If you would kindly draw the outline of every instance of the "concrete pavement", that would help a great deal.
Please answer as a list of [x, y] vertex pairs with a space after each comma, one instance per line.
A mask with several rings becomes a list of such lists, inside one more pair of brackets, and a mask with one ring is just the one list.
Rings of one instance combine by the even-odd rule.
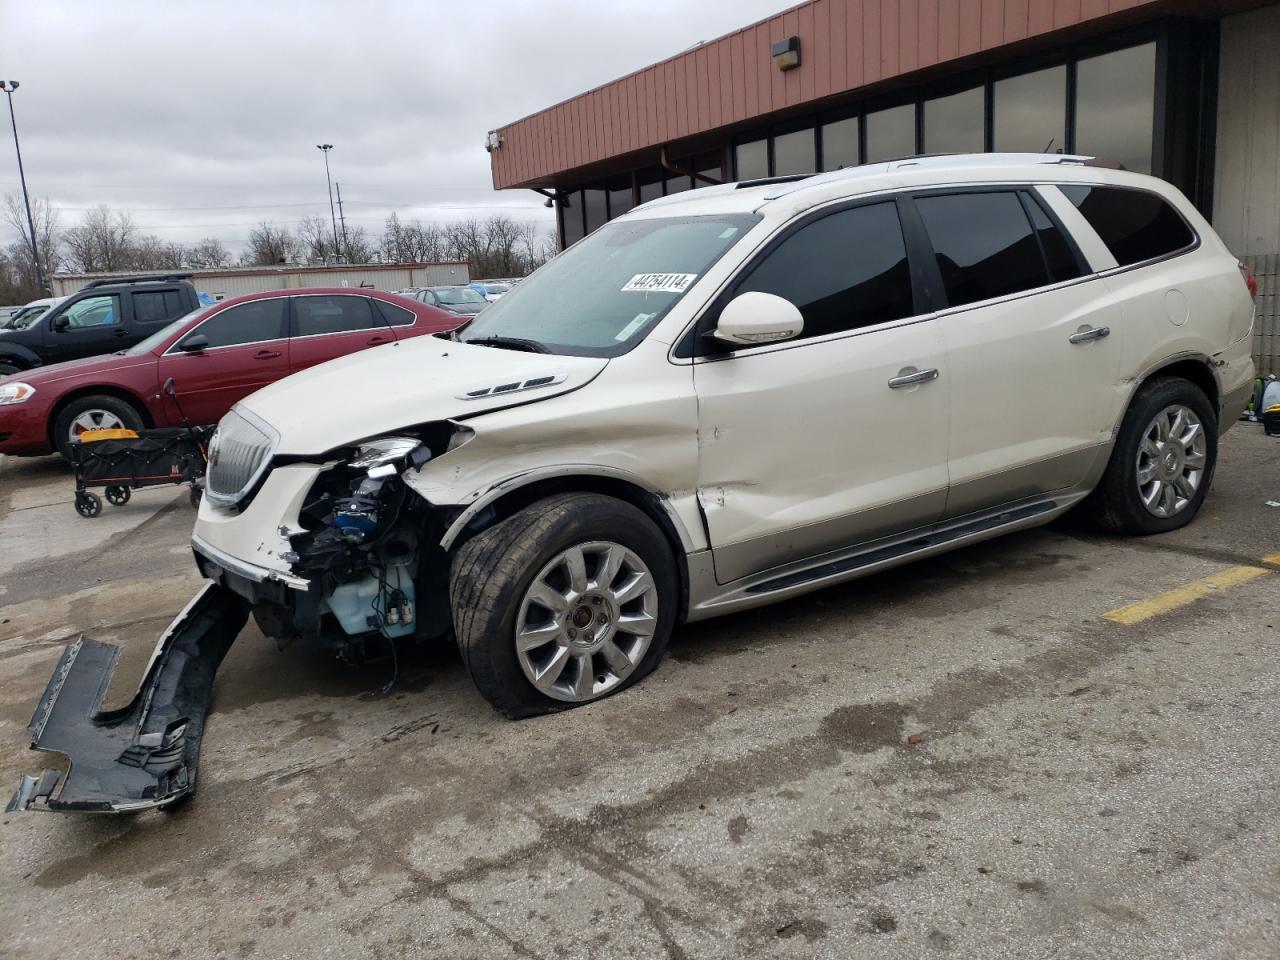
[[[1280, 954], [1280, 610], [1280, 518], [1280, 444], [1243, 425], [1225, 437], [1216, 485], [1199, 520], [1177, 534], [1138, 541], [1107, 538], [1069, 523], [1010, 537], [770, 608], [681, 629], [664, 666], [634, 690], [586, 708], [516, 724], [503, 720], [478, 697], [450, 649], [425, 651], [403, 664], [393, 693], [380, 695], [392, 666], [345, 667], [297, 643], [281, 652], [250, 625], [218, 674], [196, 799], [175, 813], [111, 819], [9, 814], [0, 827], [0, 955], [8, 957], [740, 957], [1273, 957]], [[128, 699], [159, 631], [200, 584], [185, 552], [191, 512], [182, 490], [129, 504], [150, 514], [83, 549], [49, 531], [0, 581], [0, 787], [40, 764], [26, 749], [25, 725], [63, 644], [79, 631], [126, 646], [109, 701]], [[16, 489], [32, 504], [70, 482], [54, 465], [0, 465], [0, 552], [12, 551]], [[1129, 625], [1104, 614], [1245, 564], [1268, 572]], [[65, 529], [91, 525], [65, 506]]]

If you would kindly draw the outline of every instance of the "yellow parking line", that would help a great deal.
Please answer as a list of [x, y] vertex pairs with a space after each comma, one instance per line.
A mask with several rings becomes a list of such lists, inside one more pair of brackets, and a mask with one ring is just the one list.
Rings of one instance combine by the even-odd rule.
[[[1124, 625], [1136, 624], [1208, 596], [1215, 592], [1245, 583], [1274, 572], [1264, 568], [1252, 566], [1236, 566], [1187, 584], [1151, 598], [1111, 611], [1103, 615], [1105, 619]], [[1280, 561], [1280, 554], [1263, 558], [1264, 563]]]
[[1261, 558], [1261, 562], [1274, 565], [1280, 565], [1280, 553], [1275, 553]]

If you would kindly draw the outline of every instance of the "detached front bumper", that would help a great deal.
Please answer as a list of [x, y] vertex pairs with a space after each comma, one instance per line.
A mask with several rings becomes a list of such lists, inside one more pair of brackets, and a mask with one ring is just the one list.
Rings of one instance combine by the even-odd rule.
[[64, 812], [129, 812], [170, 805], [194, 791], [200, 746], [216, 670], [247, 620], [248, 606], [241, 597], [212, 583], [204, 588], [169, 626], [157, 644], [137, 692], [126, 707], [107, 711], [100, 710], [120, 649], [85, 637], [66, 647], [30, 721], [31, 748], [64, 754], [70, 764], [65, 776], [55, 768], [23, 777], [5, 812], [33, 809]]

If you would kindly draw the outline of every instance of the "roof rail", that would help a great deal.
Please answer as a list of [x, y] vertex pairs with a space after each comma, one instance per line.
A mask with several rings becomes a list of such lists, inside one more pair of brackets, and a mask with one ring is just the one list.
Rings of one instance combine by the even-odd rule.
[[183, 280], [190, 280], [193, 276], [192, 272], [186, 273], [174, 273], [162, 275], [128, 276], [112, 278], [104, 278], [92, 281], [86, 285], [85, 289], [124, 284], [155, 282], [167, 282]]
[[745, 189], [760, 186], [783, 183], [789, 183], [807, 179], [817, 174], [814, 173], [803, 173], [799, 174], [781, 175], [739, 181], [734, 184], [735, 189]]

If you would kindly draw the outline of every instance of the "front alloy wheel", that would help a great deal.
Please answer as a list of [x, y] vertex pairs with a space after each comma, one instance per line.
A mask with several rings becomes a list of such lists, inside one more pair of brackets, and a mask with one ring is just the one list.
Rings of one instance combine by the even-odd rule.
[[471, 538], [454, 553], [450, 573], [450, 601], [458, 647], [474, 683], [487, 700], [509, 717], [520, 718], [588, 703], [623, 690], [651, 672], [661, 660], [674, 627], [679, 596], [678, 573], [671, 546], [653, 520], [634, 504], [597, 493], [556, 494], [534, 503]]
[[1146, 428], [1137, 456], [1136, 480], [1140, 497], [1145, 508], [1156, 517], [1163, 519], [1171, 517], [1186, 509], [1200, 487], [1207, 461], [1207, 442], [1204, 427], [1196, 412], [1180, 403], [1165, 408], [1153, 418]]
[[531, 683], [548, 697], [577, 704], [607, 693], [627, 679], [646, 655], [657, 626], [658, 600], [656, 583], [647, 566], [634, 551], [610, 541], [591, 541], [562, 551], [540, 570], [525, 593], [517, 620], [515, 642], [520, 666]]

